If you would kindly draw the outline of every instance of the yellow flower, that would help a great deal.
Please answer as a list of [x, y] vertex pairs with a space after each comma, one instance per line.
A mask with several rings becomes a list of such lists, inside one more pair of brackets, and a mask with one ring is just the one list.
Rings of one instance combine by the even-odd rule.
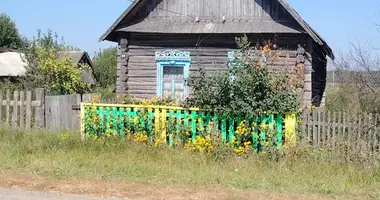
[[261, 129], [265, 129], [264, 130], [268, 129], [268, 126], [270, 126], [266, 124], [262, 124], [260, 125]]
[[140, 143], [145, 143], [145, 145], [148, 141], [148, 136], [146, 134], [142, 133], [137, 133], [134, 137], [134, 142], [139, 144]]
[[211, 154], [214, 152], [215, 148], [216, 145], [213, 142], [210, 136], [204, 136], [206, 137], [200, 136], [196, 136], [196, 139], [193, 143], [191, 139], [187, 140], [189, 141], [185, 144], [185, 149], [193, 151], [195, 151], [203, 153]]
[[68, 139], [69, 138], [69, 134], [67, 133], [63, 133], [61, 136], [61, 140], [64, 141]]

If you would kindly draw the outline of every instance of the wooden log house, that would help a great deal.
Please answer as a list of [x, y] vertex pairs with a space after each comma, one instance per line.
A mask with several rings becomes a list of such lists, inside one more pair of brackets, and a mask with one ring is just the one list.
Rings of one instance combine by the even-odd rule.
[[129, 93], [137, 98], [150, 98], [155, 95], [162, 95], [172, 92], [184, 96], [189, 95], [189, 89], [184, 82], [190, 74], [202, 67], [206, 72], [228, 70], [228, 64], [236, 48], [235, 38], [246, 34], [251, 42], [260, 42], [266, 40], [274, 40], [280, 50], [280, 58], [271, 65], [279, 68], [286, 67], [290, 71], [297, 67], [302, 67], [304, 71], [304, 89], [303, 100], [305, 106], [320, 105], [325, 88], [327, 57], [334, 59], [334, 54], [328, 45], [299, 15], [285, 0], [133, 0], [131, 4], [100, 38], [101, 41], [106, 40], [118, 43], [117, 87], [117, 94]]

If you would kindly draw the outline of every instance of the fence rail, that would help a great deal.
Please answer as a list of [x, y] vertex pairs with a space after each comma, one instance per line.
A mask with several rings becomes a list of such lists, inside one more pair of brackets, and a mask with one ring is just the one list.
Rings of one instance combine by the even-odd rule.
[[125, 136], [133, 132], [145, 132], [152, 141], [161, 138], [171, 146], [177, 141], [183, 141], [184, 136], [195, 142], [197, 136], [201, 136], [215, 134], [214, 137], [219, 137], [224, 141], [233, 142], [236, 138], [240, 137], [244, 134], [249, 135], [254, 148], [259, 149], [269, 146], [281, 147], [284, 141], [290, 142], [295, 139], [295, 115], [291, 114], [287, 115], [277, 114], [264, 114], [248, 117], [241, 117], [237, 116], [233, 117], [220, 116], [209, 112], [205, 112], [195, 108], [186, 109], [181, 107], [159, 106], [127, 105], [99, 104], [81, 103], [81, 112], [82, 122], [81, 131], [83, 135], [87, 135], [104, 136], [109, 134]]

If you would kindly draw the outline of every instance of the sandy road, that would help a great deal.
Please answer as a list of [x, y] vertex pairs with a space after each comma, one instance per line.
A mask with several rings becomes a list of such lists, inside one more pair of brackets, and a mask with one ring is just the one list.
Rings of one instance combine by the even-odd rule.
[[50, 192], [32, 192], [17, 188], [6, 189], [4, 188], [0, 188], [0, 200], [122, 200], [118, 198], [97, 198], [79, 195], [62, 195]]

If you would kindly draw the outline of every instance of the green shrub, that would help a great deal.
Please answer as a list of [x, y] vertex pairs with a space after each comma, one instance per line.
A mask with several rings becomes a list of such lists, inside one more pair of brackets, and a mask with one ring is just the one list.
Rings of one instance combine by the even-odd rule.
[[250, 47], [250, 44], [245, 37], [237, 40], [239, 49], [238, 53], [239, 57], [235, 63], [231, 66], [228, 72], [219, 72], [207, 74], [201, 67], [198, 73], [189, 78], [189, 85], [192, 90], [192, 95], [187, 99], [187, 103], [191, 106], [196, 106], [208, 110], [215, 111], [222, 114], [246, 115], [251, 116], [260, 112], [265, 112], [269, 111], [276, 112], [296, 112], [301, 104], [297, 100], [297, 94], [296, 89], [291, 82], [292, 80], [288, 74], [283, 72], [275, 73], [269, 73], [269, 65], [267, 61], [270, 59], [276, 59], [276, 55], [272, 51], [267, 45], [259, 49]]

